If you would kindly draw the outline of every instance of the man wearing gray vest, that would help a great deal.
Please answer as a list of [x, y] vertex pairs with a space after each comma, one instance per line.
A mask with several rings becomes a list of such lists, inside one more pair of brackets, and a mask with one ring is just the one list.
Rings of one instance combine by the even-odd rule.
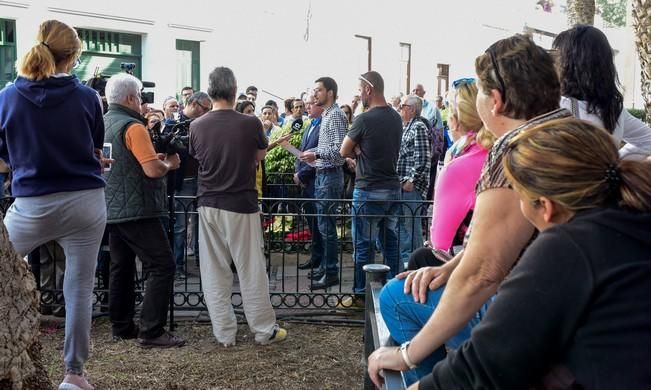
[[[104, 118], [105, 126], [105, 143], [111, 143], [113, 163], [109, 171], [105, 173], [106, 182], [107, 224], [111, 257], [109, 303], [109, 313], [114, 339], [135, 339], [141, 347], [170, 347], [183, 345], [185, 340], [166, 331], [165, 327], [170, 297], [173, 287], [175, 265], [171, 249], [160, 218], [166, 215], [167, 205], [165, 174], [178, 168], [180, 163], [178, 155], [157, 154], [139, 112], [142, 84], [137, 78], [127, 74], [117, 74], [109, 79], [106, 86], [106, 96], [109, 106]], [[145, 294], [143, 299], [139, 326], [134, 323], [136, 255], [141, 260], [146, 278]]]

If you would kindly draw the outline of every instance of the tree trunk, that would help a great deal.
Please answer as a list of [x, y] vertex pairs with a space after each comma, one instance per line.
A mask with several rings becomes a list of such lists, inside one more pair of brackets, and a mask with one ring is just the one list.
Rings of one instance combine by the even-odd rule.
[[0, 219], [0, 319], [2, 323], [0, 327], [0, 389], [51, 389], [52, 385], [41, 362], [41, 347], [39, 339], [39, 296], [33, 274], [29, 270], [26, 262], [16, 254], [9, 240], [5, 226]]
[[596, 8], [595, 4], [595, 0], [567, 0], [567, 11], [568, 23], [570, 27], [574, 26], [578, 24], [584, 24], [593, 25]]
[[641, 92], [645, 102], [646, 116], [646, 122], [651, 124], [651, 0], [632, 0], [632, 7], [633, 25], [636, 41], [636, 45], [640, 60], [641, 70]]

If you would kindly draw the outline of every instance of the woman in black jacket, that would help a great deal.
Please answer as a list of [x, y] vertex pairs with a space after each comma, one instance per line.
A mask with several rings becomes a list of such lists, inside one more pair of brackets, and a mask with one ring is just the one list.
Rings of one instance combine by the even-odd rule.
[[507, 389], [547, 388], [632, 389], [651, 388], [651, 374], [648, 363], [651, 359], [651, 211], [651, 162], [621, 161], [609, 134], [604, 130], [577, 119], [561, 119], [545, 123], [522, 133], [512, 140], [503, 165], [508, 178], [521, 197], [521, 211], [541, 233], [528, 249], [502, 285], [486, 316], [473, 331], [470, 340], [434, 367], [433, 372], [412, 387], [421, 389], [459, 389], [474, 388]]

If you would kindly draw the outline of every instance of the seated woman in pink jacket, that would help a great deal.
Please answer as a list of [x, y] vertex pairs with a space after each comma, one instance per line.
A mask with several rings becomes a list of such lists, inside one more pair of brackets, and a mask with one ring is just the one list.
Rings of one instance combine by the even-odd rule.
[[476, 109], [475, 103], [478, 91], [474, 79], [461, 79], [454, 82], [448, 99], [449, 103], [448, 123], [452, 134], [457, 133], [459, 137], [450, 149], [449, 160], [438, 175], [435, 188], [431, 230], [429, 245], [413, 252], [409, 260], [408, 269], [411, 270], [430, 265], [440, 265], [436, 253], [443, 255], [451, 249], [454, 244], [461, 244], [475, 205], [475, 187], [480, 175], [481, 170], [488, 153], [495, 139], [492, 134], [485, 129]]

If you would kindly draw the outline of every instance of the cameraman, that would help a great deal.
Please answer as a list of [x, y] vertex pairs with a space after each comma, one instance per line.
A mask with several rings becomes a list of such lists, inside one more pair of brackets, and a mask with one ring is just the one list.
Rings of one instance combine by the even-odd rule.
[[[183, 196], [196, 196], [197, 190], [197, 174], [196, 169], [197, 165], [195, 160], [188, 156], [187, 150], [179, 151], [180, 161], [180, 168], [176, 171], [170, 172], [167, 180], [174, 184], [168, 188], [168, 196], [171, 189], [178, 195]], [[186, 245], [186, 241], [187, 233], [186, 229], [187, 223], [187, 215], [190, 210], [191, 201], [187, 200], [182, 200], [183, 209], [177, 211], [174, 227], [174, 245], [173, 250], [175, 258], [176, 270], [176, 278], [181, 279], [185, 278], [184, 265], [184, 249]], [[208, 95], [204, 92], [199, 91], [193, 94], [187, 99], [184, 107], [179, 116], [179, 123], [182, 126], [177, 126], [178, 131], [187, 137], [189, 124], [188, 122], [203, 115], [211, 110], [212, 104]], [[184, 183], [185, 177], [191, 177], [188, 181]], [[194, 235], [195, 239], [198, 235], [198, 228]], [[166, 129], [172, 129], [175, 127], [166, 127]], [[197, 250], [194, 256], [198, 256]]]
[[[167, 203], [164, 177], [170, 171], [178, 168], [180, 163], [178, 154], [157, 154], [139, 112], [141, 100], [142, 83], [132, 75], [121, 73], [109, 78], [106, 87], [106, 95], [109, 106], [104, 118], [105, 126], [105, 142], [112, 144], [112, 158], [116, 161], [106, 175], [107, 228], [110, 235], [109, 243], [111, 255], [109, 299], [109, 313], [114, 339], [137, 339], [138, 344], [145, 347], [166, 347], [183, 345], [185, 340], [170, 333], [165, 330], [170, 295], [173, 289], [174, 263], [172, 252], [160, 219], [167, 214]], [[141, 261], [147, 277], [139, 325], [134, 324], [136, 254]]]

